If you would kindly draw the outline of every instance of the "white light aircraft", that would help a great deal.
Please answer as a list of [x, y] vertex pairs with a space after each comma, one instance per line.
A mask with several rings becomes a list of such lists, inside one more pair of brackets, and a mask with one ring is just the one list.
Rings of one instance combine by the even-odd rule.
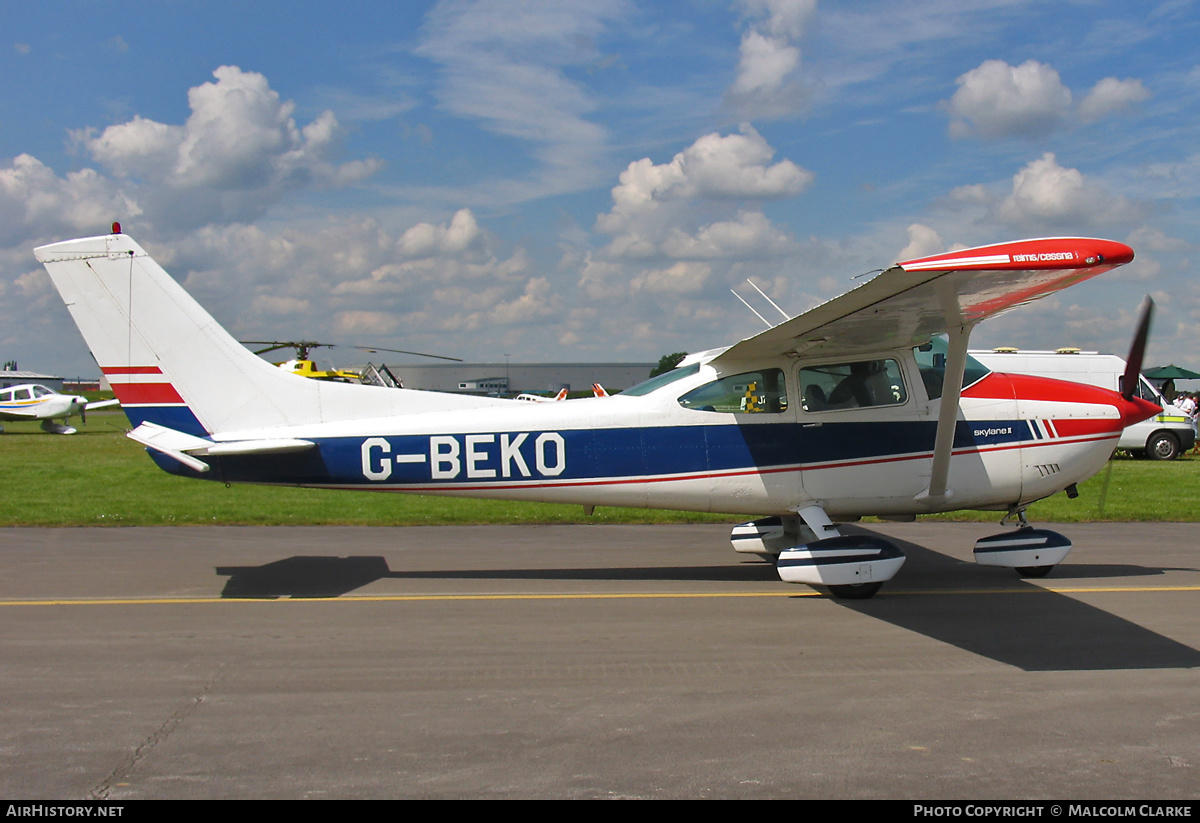
[[[563, 401], [568, 399], [568, 389], [564, 387], [558, 391], [558, 393], [550, 397], [526, 393], [518, 394], [515, 399], [524, 402], [556, 402]], [[591, 387], [593, 393], [593, 397], [606, 397], [610, 396], [601, 384], [597, 383], [593, 383]]]
[[[1030, 240], [959, 251], [899, 263], [843, 295], [727, 348], [690, 355], [675, 369], [610, 398], [545, 403], [313, 381], [281, 372], [242, 347], [128, 236], [117, 233], [47, 245], [36, 250], [135, 427], [130, 433], [168, 473], [224, 481], [560, 502], [742, 513], [762, 518], [733, 528], [734, 548], [771, 559], [783, 580], [827, 587], [838, 597], [868, 597], [897, 573], [905, 558], [899, 547], [881, 537], [842, 534], [833, 521], [875, 515], [896, 519], [962, 508], [1003, 512], [1021, 527], [977, 541], [976, 561], [1040, 577], [1065, 557], [1071, 543], [1060, 534], [1027, 526], [1024, 509], [1032, 502], [1075, 487], [1104, 466], [1125, 426], [1158, 412], [1157, 406], [1134, 396], [1047, 379], [989, 372], [966, 355], [970, 330], [988, 318], [1132, 261], [1133, 249], [1116, 242], [1078, 237]], [[1137, 374], [1150, 320], [1147, 306], [1128, 361]]]
[[562, 388], [554, 395], [549, 397], [540, 395], [525, 393], [518, 394], [514, 399], [519, 401], [541, 403], [565, 401], [568, 395], [568, 388]]
[[[0, 420], [24, 421], [40, 419], [43, 432], [68, 435], [78, 433], [69, 423], [70, 417], [77, 415], [86, 423], [86, 410], [106, 407], [119, 403], [118, 399], [90, 402], [86, 397], [60, 394], [40, 384], [22, 384], [0, 389]], [[61, 419], [61, 423], [55, 421]]]

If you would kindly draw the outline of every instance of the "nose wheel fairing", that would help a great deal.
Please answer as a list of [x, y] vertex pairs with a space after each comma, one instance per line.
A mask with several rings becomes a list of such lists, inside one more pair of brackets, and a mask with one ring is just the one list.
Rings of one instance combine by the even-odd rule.
[[976, 563], [986, 566], [996, 566], [1016, 569], [1023, 577], [1044, 577], [1050, 570], [1064, 559], [1071, 550], [1072, 544], [1068, 538], [1051, 530], [1025, 526], [1013, 531], [982, 538], [977, 541], [973, 550]]

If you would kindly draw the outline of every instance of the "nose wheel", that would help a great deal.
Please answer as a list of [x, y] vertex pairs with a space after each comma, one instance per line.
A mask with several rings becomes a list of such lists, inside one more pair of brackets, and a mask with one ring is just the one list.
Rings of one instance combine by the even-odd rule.
[[827, 586], [830, 592], [836, 599], [851, 600], [858, 600], [869, 599], [880, 590], [883, 582], [874, 582], [849, 585], [835, 585]]
[[1019, 527], [1014, 531], [983, 538], [976, 542], [974, 556], [977, 563], [981, 565], [1012, 568], [1023, 578], [1044, 578], [1065, 558], [1072, 548], [1070, 540], [1057, 532], [1029, 526], [1024, 507], [1012, 509], [1002, 520], [1002, 524], [1015, 516]]

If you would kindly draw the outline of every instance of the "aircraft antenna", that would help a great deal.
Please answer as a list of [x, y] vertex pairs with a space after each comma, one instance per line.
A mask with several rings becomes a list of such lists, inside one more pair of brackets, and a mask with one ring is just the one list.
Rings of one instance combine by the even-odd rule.
[[735, 291], [731, 287], [730, 291], [753, 313], [770, 329], [774, 326], [768, 321], [758, 312], [743, 298]]
[[760, 288], [751, 280], [747, 277], [747, 282], [782, 315], [785, 320], [790, 319], [790, 316], [783, 310]]

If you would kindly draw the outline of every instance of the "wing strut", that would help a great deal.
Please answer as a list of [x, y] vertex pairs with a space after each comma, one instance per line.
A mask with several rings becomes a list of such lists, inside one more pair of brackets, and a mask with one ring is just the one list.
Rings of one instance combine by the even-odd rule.
[[957, 422], [959, 403], [967, 358], [968, 342], [973, 325], [961, 325], [948, 330], [948, 349], [940, 402], [929, 486], [917, 499], [937, 503], [947, 500], [954, 494], [947, 486], [949, 468]]

